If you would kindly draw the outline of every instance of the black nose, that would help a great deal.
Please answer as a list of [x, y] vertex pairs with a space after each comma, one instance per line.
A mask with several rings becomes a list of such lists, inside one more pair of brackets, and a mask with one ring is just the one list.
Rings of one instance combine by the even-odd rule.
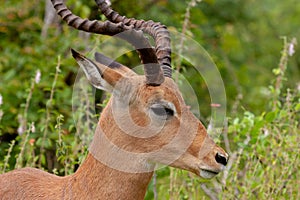
[[226, 166], [228, 159], [227, 161], [227, 157], [219, 153], [217, 153], [215, 157], [216, 162], [221, 164], [225, 166]]

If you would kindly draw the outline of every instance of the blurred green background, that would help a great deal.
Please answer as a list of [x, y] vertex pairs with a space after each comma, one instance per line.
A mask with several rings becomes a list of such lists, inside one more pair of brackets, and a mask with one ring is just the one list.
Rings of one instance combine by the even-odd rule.
[[[185, 199], [225, 198], [230, 199], [250, 199], [267, 197], [282, 199], [286, 198], [299, 199], [298, 184], [299, 172], [291, 167], [283, 168], [287, 162], [299, 167], [299, 158], [293, 154], [299, 154], [299, 126], [300, 54], [296, 40], [300, 41], [300, 5], [298, 0], [263, 0], [207, 0], [199, 1], [151, 0], [144, 1], [132, 0], [113, 0], [112, 5], [120, 14], [140, 19], [159, 21], [168, 26], [170, 30], [183, 31], [204, 47], [216, 64], [222, 76], [225, 86], [227, 98], [227, 114], [229, 123], [228, 136], [219, 139], [222, 146], [230, 144], [233, 162], [228, 176], [208, 182], [199, 180], [188, 173], [167, 168], [157, 172], [157, 185], [152, 182], [147, 193], [147, 199], [157, 198], [156, 193], [160, 195], [158, 199]], [[71, 152], [86, 153], [86, 146], [78, 147], [78, 140], [73, 141], [77, 134], [72, 115], [72, 90], [78, 68], [69, 51], [71, 47], [87, 54], [93, 50], [93, 45], [101, 43], [106, 37], [88, 35], [69, 27], [52, 13], [48, 11], [46, 1], [30, 0], [5, 0], [1, 2], [0, 19], [0, 93], [2, 100], [0, 107], [0, 165], [3, 172], [13, 169], [18, 166], [35, 166], [62, 175], [74, 172], [83, 158]], [[211, 113], [210, 99], [205, 82], [197, 76], [193, 77], [193, 70], [183, 60], [180, 72], [186, 76], [197, 93], [201, 112], [201, 120], [208, 126]], [[104, 18], [97, 10], [94, 1], [68, 0], [66, 4], [76, 14], [84, 18], [99, 19]], [[129, 53], [117, 60], [128, 66], [140, 63], [136, 53]], [[273, 160], [277, 160], [272, 169], [279, 167], [266, 182], [262, 180], [271, 169], [267, 167]], [[288, 171], [285, 181], [291, 180], [289, 185], [284, 181], [278, 185], [275, 181], [283, 170]], [[41, 72], [41, 80], [35, 82], [37, 70]], [[16, 161], [21, 152], [24, 156], [24, 161]], [[46, 143], [41, 146], [41, 141], [46, 132]], [[35, 130], [28, 131], [31, 123], [35, 124]], [[273, 148], [278, 150], [278, 155], [270, 154]], [[59, 133], [62, 133], [64, 142], [59, 142]], [[251, 174], [256, 174], [260, 179], [251, 179]], [[295, 50], [294, 55], [286, 55], [290, 53], [293, 46]], [[29, 154], [22, 153], [22, 149], [28, 149]], [[280, 87], [275, 87], [280, 76]], [[266, 130], [274, 134], [273, 136], [266, 135]], [[67, 162], [69, 169], [61, 167]], [[15, 140], [9, 152], [10, 143]], [[67, 152], [59, 154], [59, 149]], [[57, 64], [61, 69], [56, 72]], [[267, 138], [258, 138], [263, 134]], [[250, 136], [250, 143], [245, 143]], [[280, 187], [280, 192], [273, 188]], [[102, 93], [96, 95], [101, 99]], [[240, 151], [247, 153], [242, 156]], [[247, 185], [245, 180], [251, 180]], [[211, 197], [207, 190], [211, 191]]]

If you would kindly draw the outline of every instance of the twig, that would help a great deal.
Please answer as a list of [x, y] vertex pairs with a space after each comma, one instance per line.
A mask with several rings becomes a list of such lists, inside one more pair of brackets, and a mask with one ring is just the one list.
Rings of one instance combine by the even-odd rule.
[[191, 0], [188, 4], [187, 8], [186, 9], [184, 20], [182, 27], [182, 31], [180, 39], [178, 54], [179, 56], [177, 60], [177, 63], [176, 70], [178, 73], [177, 72], [176, 82], [178, 82], [179, 78], [179, 73], [181, 69], [181, 63], [182, 59], [180, 57], [184, 48], [184, 41], [186, 32], [188, 28], [188, 25], [190, 21], [190, 12], [191, 8], [196, 6], [198, 2], [200, 2], [203, 0]]
[[283, 41], [283, 49], [281, 53], [281, 56], [278, 68], [273, 70], [273, 71], [277, 76], [275, 84], [275, 96], [273, 102], [273, 109], [274, 111], [277, 105], [277, 96], [279, 96], [281, 92], [280, 92], [282, 85], [282, 81], [284, 77], [287, 66], [288, 61], [288, 57], [293, 55], [294, 53], [294, 49], [293, 49], [297, 42], [297, 41], [294, 37], [288, 44], [287, 39], [287, 37], [282, 37]]
[[41, 35], [42, 38], [46, 38], [48, 33], [49, 26], [56, 21], [59, 21], [57, 20], [58, 18], [56, 12], [50, 0], [46, 0], [45, 9], [44, 23], [43, 24]]
[[219, 199], [213, 191], [210, 190], [212, 189], [210, 189], [203, 183], [204, 184], [200, 184], [202, 185], [200, 186], [203, 191], [204, 191], [207, 196], [209, 196], [210, 199], [214, 200], [218, 200]]
[[50, 97], [47, 103], [46, 104], [46, 118], [44, 131], [41, 145], [40, 149], [40, 153], [39, 164], [38, 163], [39, 168], [41, 168], [42, 162], [42, 157], [45, 152], [45, 141], [48, 134], [48, 130], [51, 117], [50, 109], [52, 108], [52, 103], [53, 101], [55, 88], [58, 76], [58, 75], [60, 72], [60, 56], [58, 56], [58, 62], [56, 67], [56, 71], [50, 94]]
[[2, 173], [5, 173], [6, 169], [6, 167], [10, 164], [8, 164], [10, 156], [11, 158], [11, 153], [13, 149], [13, 148], [15, 145], [15, 140], [12, 140], [12, 141], [9, 146], [10, 146], [8, 150], [6, 157], [5, 155], [4, 164], [4, 168], [2, 169]]
[[158, 200], [157, 185], [157, 175], [155, 171], [154, 170], [153, 179], [153, 186], [154, 200]]
[[34, 123], [32, 122], [30, 127], [27, 131], [26, 129], [26, 134], [24, 139], [21, 141], [23, 142], [21, 148], [20, 148], [21, 150], [16, 161], [15, 168], [21, 168], [23, 165], [23, 156], [25, 151], [26, 145], [27, 144], [30, 133], [33, 132]]

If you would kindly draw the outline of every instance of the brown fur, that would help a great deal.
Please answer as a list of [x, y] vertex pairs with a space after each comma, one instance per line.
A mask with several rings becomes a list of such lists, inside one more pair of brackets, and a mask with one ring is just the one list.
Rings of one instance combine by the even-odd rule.
[[[216, 153], [220, 153], [227, 158], [227, 154], [210, 139], [204, 127], [196, 117], [190, 112], [173, 80], [167, 77], [163, 84], [156, 87], [145, 85], [145, 76], [126, 76], [122, 70], [112, 69], [106, 70], [105, 66], [101, 66], [104, 73], [103, 78], [117, 90], [102, 113], [93, 143], [90, 149], [91, 152], [75, 174], [64, 177], [59, 177], [36, 169], [28, 168], [20, 169], [0, 175], [0, 199], [7, 200], [23, 200], [48, 199], [52, 200], [61, 199], [83, 199], [136, 200], [143, 199], [154, 169], [153, 163], [160, 163], [187, 170], [199, 175], [202, 168], [220, 173], [224, 166], [217, 162], [215, 158]], [[149, 108], [154, 102], [165, 101], [174, 104], [176, 114], [166, 121], [162, 129], [156, 134], [152, 135], [152, 128], [147, 131], [140, 131], [152, 123], [159, 123], [159, 120], [151, 118]], [[113, 161], [119, 158], [111, 158], [111, 150], [101, 143], [104, 136], [117, 147], [128, 152], [143, 153], [140, 160], [123, 158], [120, 162], [123, 167], [130, 169], [148, 169], [148, 171], [139, 171], [135, 173], [125, 172], [102, 163], [103, 159], [109, 159]], [[124, 132], [121, 126], [128, 126], [129, 119], [139, 128]], [[155, 154], [148, 154], [162, 149], [166, 148], [162, 152]], [[124, 115], [127, 108], [123, 106], [128, 105], [129, 116]], [[131, 132], [136, 135], [128, 134]]]
[[0, 176], [0, 200], [22, 200], [26, 199], [31, 200], [84, 200], [89, 199], [94, 200], [113, 199], [117, 200], [122, 199], [126, 200], [139, 199], [143, 199], [149, 182], [152, 176], [152, 173], [126, 173], [112, 169], [102, 164], [90, 155], [88, 155], [85, 161], [75, 174], [65, 177], [59, 177], [45, 172], [38, 169], [28, 168], [18, 169]]

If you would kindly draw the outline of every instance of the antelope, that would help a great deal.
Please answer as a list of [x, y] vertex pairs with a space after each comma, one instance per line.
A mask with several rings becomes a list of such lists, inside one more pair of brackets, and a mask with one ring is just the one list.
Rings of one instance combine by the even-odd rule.
[[[156, 22], [130, 19], [120, 15], [109, 7], [104, 0], [96, 0], [97, 5], [108, 20], [103, 22], [83, 19], [73, 14], [66, 6], [63, 0], [51, 0], [58, 14], [71, 26], [77, 29], [89, 32], [119, 37], [129, 42], [137, 49], [144, 68], [144, 75], [138, 75], [129, 68], [99, 53], [95, 53], [95, 62], [72, 49], [72, 55], [83, 70], [90, 83], [94, 87], [112, 93], [111, 98], [101, 114], [88, 155], [77, 171], [72, 175], [61, 177], [33, 168], [27, 168], [19, 169], [0, 175], [0, 199], [33, 199], [100, 199], [121, 200], [144, 199], [147, 187], [158, 164], [166, 165], [177, 168], [187, 170], [203, 178], [212, 178], [224, 169], [228, 160], [228, 154], [209, 137], [205, 128], [202, 124], [191, 112], [185, 103], [179, 90], [172, 78], [170, 37], [167, 27]], [[144, 33], [149, 34], [155, 40], [155, 49], [151, 46]]]

